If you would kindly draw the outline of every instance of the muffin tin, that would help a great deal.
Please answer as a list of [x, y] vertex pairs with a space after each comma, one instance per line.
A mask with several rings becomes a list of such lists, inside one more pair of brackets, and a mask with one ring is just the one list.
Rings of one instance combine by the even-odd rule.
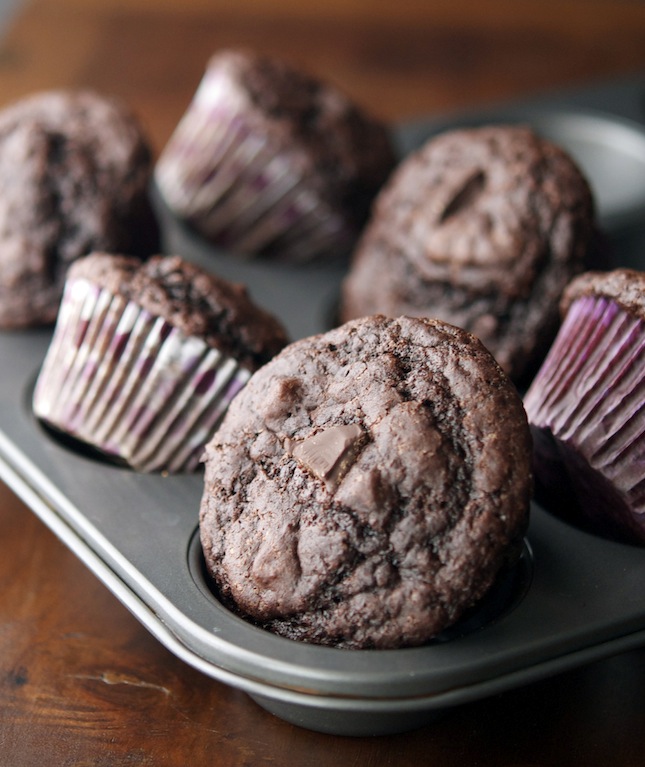
[[[487, 598], [455, 627], [424, 647], [399, 650], [351, 651], [308, 645], [271, 635], [230, 614], [216, 599], [205, 576], [197, 529], [202, 483], [200, 476], [141, 475], [76, 451], [46, 432], [32, 416], [30, 402], [34, 381], [49, 342], [50, 330], [0, 332], [0, 355], [4, 368], [0, 384], [0, 476], [117, 596], [155, 637], [180, 658], [211, 677], [245, 691], [263, 707], [286, 720], [318, 731], [349, 735], [384, 734], [418, 727], [451, 706], [481, 698], [645, 643], [645, 549], [602, 539], [566, 524], [535, 503], [522, 558], [514, 569], [503, 574]], [[454, 125], [506, 120], [532, 122], [580, 157], [599, 193], [600, 214], [622, 262], [645, 269], [645, 224], [640, 223], [645, 204], [645, 91], [639, 78], [489, 111], [418, 122], [401, 128], [396, 138], [405, 152], [433, 133]], [[180, 252], [229, 278], [246, 283], [257, 301], [280, 315], [294, 339], [331, 326], [343, 265], [297, 267], [244, 261], [212, 250], [177, 223], [158, 202], [168, 251]]]

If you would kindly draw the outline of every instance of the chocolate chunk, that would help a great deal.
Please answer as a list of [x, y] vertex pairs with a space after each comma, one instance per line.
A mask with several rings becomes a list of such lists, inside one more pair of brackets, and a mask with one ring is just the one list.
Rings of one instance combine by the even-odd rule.
[[326, 486], [330, 489], [335, 488], [345, 475], [356, 458], [363, 442], [364, 432], [356, 423], [331, 427], [297, 443], [288, 440], [285, 445], [287, 449], [303, 466], [325, 482]]

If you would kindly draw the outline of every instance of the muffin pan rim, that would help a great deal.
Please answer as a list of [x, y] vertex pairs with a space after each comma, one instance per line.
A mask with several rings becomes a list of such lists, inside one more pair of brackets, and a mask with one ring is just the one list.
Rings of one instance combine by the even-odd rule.
[[[79, 455], [47, 436], [31, 413], [29, 402], [30, 383], [46, 348], [49, 332], [31, 333], [0, 336], [0, 352], [5, 360], [20, 348], [20, 358], [10, 368], [16, 379], [2, 385], [4, 433], [0, 422], [0, 455], [6, 469], [48, 504], [49, 509], [110, 568], [123, 585], [152, 610], [166, 629], [203, 661], [210, 662], [217, 673], [232, 674], [245, 686], [260, 681], [274, 694], [307, 690], [314, 696], [346, 697], [351, 688], [353, 700], [374, 700], [384, 696], [418, 705], [419, 696], [435, 701], [443, 695], [460, 698], [456, 690], [477, 687], [483, 691], [494, 679], [555, 662], [568, 655], [571, 663], [597, 643], [609, 651], [611, 643], [645, 630], [645, 605], [613, 621], [600, 620], [598, 638], [593, 638], [593, 626], [565, 626], [560, 635], [535, 637], [521, 628], [527, 616], [546, 608], [535, 604], [535, 595], [550, 596], [542, 581], [550, 559], [561, 569], [569, 547], [588, 566], [613, 551], [620, 571], [640, 565], [641, 578], [645, 578], [645, 559], [641, 548], [603, 540], [570, 526], [535, 506], [528, 536], [535, 561], [533, 583], [514, 609], [483, 629], [443, 644], [402, 650], [359, 651], [317, 647], [280, 638], [246, 624], [223, 608], [216, 618], [201, 596], [192, 601], [192, 589], [198, 590], [188, 564], [188, 548], [195, 529], [202, 483], [200, 475], [169, 477], [141, 475]], [[164, 561], [175, 557], [168, 573], [156, 568], [136, 540], [166, 546]], [[174, 502], [190, 493], [190, 512], [183, 511], [179, 529], [176, 525]], [[521, 630], [512, 643], [495, 647], [492, 638], [517, 629]], [[120, 530], [123, 520], [134, 519], [136, 535]], [[373, 658], [402, 659], [385, 670]], [[167, 508], [157, 507], [161, 495], [171, 499]], [[575, 556], [565, 564], [578, 572]], [[82, 511], [89, 498], [95, 505], [89, 512]], [[184, 587], [167, 581], [182, 577]], [[135, 512], [124, 507], [134, 498]], [[123, 550], [134, 539], [134, 551]], [[628, 592], [625, 607], [633, 596]]]
[[[133, 563], [124, 569], [118, 553], [115, 559], [100, 532], [89, 523], [84, 530], [73, 519], [74, 512], [65, 507], [66, 495], [55, 496], [60, 489], [48, 487], [48, 482], [6, 435], [0, 432], [0, 475], [92, 570], [157, 638], [176, 654], [209, 675], [249, 692], [284, 701], [316, 701], [315, 706], [324, 708], [331, 701], [342, 708], [388, 708], [417, 710], [427, 705], [433, 709], [448, 702], [459, 703], [490, 694], [494, 690], [512, 687], [522, 679], [538, 679], [554, 670], [562, 670], [614, 652], [619, 648], [637, 646], [645, 642], [645, 605], [629, 618], [627, 627], [618, 622], [612, 635], [612, 625], [597, 641], [574, 639], [574, 645], [562, 653], [554, 649], [560, 641], [556, 634], [553, 647], [540, 657], [530, 659], [532, 651], [523, 659], [526, 647], [502, 650], [500, 659], [494, 655], [482, 664], [477, 662], [461, 669], [462, 680], [455, 679], [451, 669], [439, 674], [436, 668], [412, 685], [409, 681], [416, 662], [439, 654], [459, 642], [466, 645], [467, 656], [491, 628], [489, 627], [444, 644], [398, 650], [354, 651], [306, 645], [270, 635], [249, 625], [249, 632], [262, 638], [270, 648], [283, 647], [290, 655], [296, 647], [295, 656], [317, 656], [317, 663], [289, 662], [286, 655], [259, 654], [243, 646], [241, 656], [231, 637], [223, 641], [183, 614], [178, 606], [156, 594], [157, 587], [138, 571]], [[640, 563], [645, 576], [645, 563], [640, 548], [601, 540], [591, 534], [576, 530], [542, 510], [534, 509], [534, 515], [545, 524], [591, 545], [592, 550], [599, 546], [628, 554]], [[367, 658], [387, 661], [402, 653], [414, 662], [384, 674], [373, 685], [367, 677], [377, 669], [356, 661]], [[358, 671], [352, 675], [349, 668], [341, 666], [331, 670], [327, 665], [329, 659], [344, 657]], [[527, 595], [509, 614], [515, 616], [532, 592], [530, 587]], [[222, 657], [223, 648], [232, 651], [236, 664]], [[535, 555], [538, 559], [549, 552], [539, 545]], [[360, 693], [347, 691], [362, 683], [364, 688]], [[233, 615], [233, 623], [242, 626], [244, 621]], [[502, 626], [509, 616], [503, 616], [495, 625]], [[271, 673], [261, 667], [263, 662], [269, 662]], [[128, 471], [114, 467], [115, 472], [121, 476]], [[385, 688], [398, 690], [398, 694], [384, 693]], [[184, 554], [191, 543], [184, 540]], [[67, 448], [56, 447], [63, 455]], [[194, 536], [194, 524], [188, 537]], [[527, 539], [532, 540], [532, 527]], [[40, 428], [32, 422], [33, 430]]]
[[[615, 653], [636, 648], [645, 644], [645, 628], [587, 648], [579, 653], [575, 660], [570, 656], [554, 657], [547, 663], [517, 669], [482, 682], [450, 688], [438, 693], [395, 697], [365, 697], [308, 692], [304, 689], [271, 685], [262, 680], [241, 676], [214, 665], [189, 648], [132, 589], [86, 541], [47, 503], [7, 456], [6, 436], [0, 432], [0, 479], [8, 484], [52, 531], [135, 616], [152, 635], [180, 659], [214, 679], [241, 689], [267, 708], [282, 707], [277, 713], [285, 719], [327, 732], [335, 732], [341, 729], [336, 723], [332, 730], [322, 722], [308, 721], [309, 716], [318, 716], [314, 712], [329, 710], [341, 714], [358, 710], [362, 713], [393, 715], [402, 713], [412, 726], [418, 724], [415, 719], [407, 719], [408, 714], [421, 713], [430, 717], [443, 709], [504, 691]], [[409, 729], [406, 725], [390, 727], [381, 724], [367, 728], [371, 734]], [[356, 734], [350, 724], [342, 734]]]

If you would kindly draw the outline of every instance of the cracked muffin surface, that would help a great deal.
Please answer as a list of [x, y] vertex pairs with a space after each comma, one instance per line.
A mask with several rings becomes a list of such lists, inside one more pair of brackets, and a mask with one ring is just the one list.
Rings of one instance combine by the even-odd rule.
[[488, 590], [501, 567], [515, 553], [526, 527], [531, 486], [529, 430], [519, 396], [510, 381], [478, 340], [466, 332], [439, 321], [377, 316], [354, 321], [327, 333], [293, 343], [255, 374], [232, 404], [224, 421], [205, 451], [205, 482], [200, 518], [201, 537], [207, 565], [224, 603], [260, 626], [288, 638], [348, 648], [390, 648], [422, 644], [454, 622]]
[[87, 90], [54, 90], [36, 93], [14, 102], [0, 111], [0, 327], [20, 327], [52, 323], [56, 318], [68, 268], [79, 258], [95, 250], [147, 257], [159, 249], [159, 228], [148, 192], [152, 169], [152, 150], [136, 115], [121, 101]]
[[451, 130], [432, 138], [400, 164], [381, 192], [353, 256], [351, 270], [343, 284], [340, 314], [343, 321], [375, 313], [437, 317], [467, 330], [480, 338], [514, 382], [523, 382], [534, 372], [556, 334], [559, 321], [558, 304], [566, 284], [591, 263], [604, 261], [591, 188], [578, 167], [564, 150], [522, 125], [495, 125]]

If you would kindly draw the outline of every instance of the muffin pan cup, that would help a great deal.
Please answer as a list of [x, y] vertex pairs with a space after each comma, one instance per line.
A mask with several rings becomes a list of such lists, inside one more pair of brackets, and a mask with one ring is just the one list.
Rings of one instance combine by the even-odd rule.
[[[202, 484], [201, 474], [143, 474], [96, 459], [59, 441], [38, 422], [32, 412], [33, 387], [51, 339], [51, 330], [0, 332], [0, 358], [4, 361], [0, 389], [0, 476], [145, 626], [160, 641], [178, 657], [213, 678], [244, 691], [277, 716], [310, 729], [344, 735], [375, 735], [407, 730], [421, 725], [453, 706], [488, 696], [645, 643], [645, 549], [604, 539], [568, 524], [535, 503], [523, 553], [518, 565], [502, 577], [489, 596], [458, 625], [426, 646], [399, 650], [340, 650], [291, 641], [265, 632], [229, 612], [218, 601], [205, 576], [197, 530]], [[332, 324], [339, 283], [345, 270], [341, 264], [299, 267], [243, 261], [213, 250], [181, 225], [160, 205], [167, 252], [179, 252], [229, 279], [246, 283], [257, 302], [279, 315], [295, 339], [325, 329]], [[406, 150], [438, 128], [435, 120], [402, 128], [398, 139]], [[585, 108], [596, 108], [603, 89], [591, 89]], [[609, 232], [617, 240], [624, 234], [624, 216], [620, 227]], [[543, 115], [558, 106], [546, 100]]]

